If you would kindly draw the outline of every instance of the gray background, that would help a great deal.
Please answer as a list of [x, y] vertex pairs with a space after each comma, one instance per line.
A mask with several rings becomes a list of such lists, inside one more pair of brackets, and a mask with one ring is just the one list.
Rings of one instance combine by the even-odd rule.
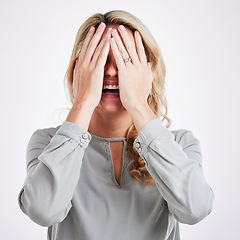
[[195, 226], [181, 225], [181, 234], [183, 240], [238, 239], [240, 207], [239, 181], [240, 183], [239, 170], [240, 165], [239, 148], [240, 118], [239, 111], [240, 23], [239, 13], [240, 7], [239, 1], [229, 0], [164, 0], [141, 1], [137, 0], [105, 1], [94, 0], [82, 1], [60, 1], [8, 0], [0, 2], [0, 69], [1, 89], [0, 93], [1, 115], [1, 166], [0, 170], [1, 208], [1, 222], [0, 233], [1, 239], [8, 240], [12, 239], [37, 240], [46, 239], [46, 229], [34, 223], [20, 211], [17, 202], [17, 197], [26, 176], [25, 167], [25, 156], [26, 146], [31, 135], [36, 129], [60, 125], [66, 116], [69, 105], [64, 90], [63, 78], [69, 61], [74, 41], [78, 28], [85, 19], [96, 12], [103, 12], [114, 9], [122, 9], [133, 13], [145, 23], [159, 43], [167, 69], [167, 96], [169, 104], [169, 114], [173, 121], [171, 129], [185, 128], [191, 130], [200, 141], [204, 159], [204, 169], [205, 175], [215, 194], [214, 210], [208, 217]]

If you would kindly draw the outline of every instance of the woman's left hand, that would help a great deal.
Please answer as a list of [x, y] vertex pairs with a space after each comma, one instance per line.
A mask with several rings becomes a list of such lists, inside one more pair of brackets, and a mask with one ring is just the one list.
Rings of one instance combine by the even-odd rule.
[[116, 63], [118, 70], [119, 89], [121, 101], [126, 110], [131, 113], [136, 106], [148, 106], [147, 99], [150, 93], [152, 85], [152, 73], [150, 64], [147, 60], [144, 48], [141, 37], [138, 31], [134, 31], [134, 35], [132, 38], [132, 32], [127, 30], [124, 26], [120, 25], [118, 28], [118, 32], [115, 28], [112, 32], [113, 37], [110, 41], [112, 50]]

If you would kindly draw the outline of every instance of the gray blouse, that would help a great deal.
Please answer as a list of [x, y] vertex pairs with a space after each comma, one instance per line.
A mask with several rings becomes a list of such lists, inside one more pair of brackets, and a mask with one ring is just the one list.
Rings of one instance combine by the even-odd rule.
[[[189, 224], [195, 224], [208, 215], [212, 209], [213, 193], [203, 176], [201, 151], [198, 140], [193, 136], [192, 132], [182, 129], [178, 131], [169, 131], [158, 118], [147, 123], [141, 131], [133, 144], [145, 162], [147, 169], [155, 181], [156, 187], [144, 185], [131, 178], [129, 174], [129, 170], [133, 161], [128, 152], [126, 138], [101, 138], [86, 131], [76, 124], [66, 121], [56, 128], [41, 129], [34, 132], [29, 142], [27, 150], [27, 176], [23, 187], [19, 195], [19, 204], [22, 210], [26, 214], [35, 222], [48, 228], [48, 240], [55, 240], [151, 240], [180, 240], [178, 222]], [[110, 147], [110, 141], [124, 141], [122, 171], [120, 185], [115, 178], [112, 157]]]

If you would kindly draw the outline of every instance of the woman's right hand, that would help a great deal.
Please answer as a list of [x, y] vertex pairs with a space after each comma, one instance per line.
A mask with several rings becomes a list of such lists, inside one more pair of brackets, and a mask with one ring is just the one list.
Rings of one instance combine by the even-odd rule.
[[88, 130], [89, 125], [93, 112], [98, 105], [101, 99], [104, 73], [104, 68], [107, 58], [109, 51], [109, 42], [111, 29], [109, 28], [105, 36], [102, 38], [106, 25], [103, 23], [101, 23], [95, 33], [95, 28], [91, 27], [89, 31], [83, 44], [82, 49], [78, 58], [75, 64], [73, 75], [73, 92], [75, 100], [66, 120], [76, 124], [87, 130]]
[[102, 89], [104, 72], [104, 68], [107, 58], [109, 51], [109, 45], [110, 33], [111, 29], [109, 29], [104, 38], [102, 38], [106, 25], [103, 23], [101, 23], [95, 33], [95, 28], [91, 27], [89, 31], [83, 44], [82, 49], [78, 58], [75, 65], [73, 76], [73, 92], [75, 99], [74, 104], [80, 104], [85, 103], [93, 110], [96, 108], [100, 101], [102, 93]]

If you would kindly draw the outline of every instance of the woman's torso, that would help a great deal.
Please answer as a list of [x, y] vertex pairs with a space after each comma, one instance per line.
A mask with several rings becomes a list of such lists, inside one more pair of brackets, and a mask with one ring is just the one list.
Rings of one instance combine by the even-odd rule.
[[[116, 240], [124, 239], [153, 240], [157, 239], [162, 240], [179, 240], [179, 235], [178, 224], [173, 215], [169, 212], [167, 204], [155, 186], [147, 186], [132, 179], [129, 172], [131, 166], [132, 160], [128, 152], [126, 141], [124, 138], [114, 138], [108, 139], [102, 138], [92, 135], [92, 139], [84, 154], [80, 176], [72, 201], [72, 207], [67, 216], [61, 223], [49, 228], [49, 239], [54, 240], [78, 240]], [[123, 158], [120, 185], [116, 180], [114, 169], [114, 165], [110, 145], [114, 141], [123, 141]]]

